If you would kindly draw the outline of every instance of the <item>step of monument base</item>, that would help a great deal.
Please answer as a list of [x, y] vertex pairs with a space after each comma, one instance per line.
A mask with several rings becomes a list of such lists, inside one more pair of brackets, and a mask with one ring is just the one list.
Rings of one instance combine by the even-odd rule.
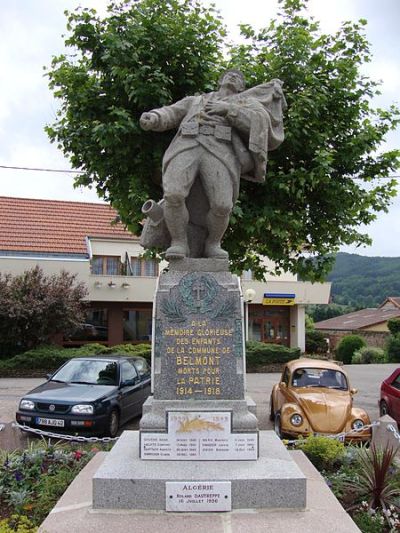
[[139, 459], [139, 431], [125, 431], [113, 448], [93, 478], [93, 509], [119, 509], [166, 510], [166, 482], [176, 481], [231, 481], [232, 509], [288, 509], [304, 509], [306, 505], [306, 478], [280, 440], [273, 431], [260, 431], [259, 436], [259, 446], [260, 458], [255, 461], [148, 461]]

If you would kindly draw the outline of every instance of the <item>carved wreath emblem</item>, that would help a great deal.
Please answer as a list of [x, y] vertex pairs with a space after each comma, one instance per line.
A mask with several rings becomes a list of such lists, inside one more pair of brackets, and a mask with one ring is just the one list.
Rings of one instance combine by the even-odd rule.
[[178, 293], [171, 294], [169, 297], [164, 297], [161, 304], [162, 311], [169, 319], [175, 322], [184, 322], [189, 314], [207, 314], [214, 319], [227, 319], [231, 318], [235, 315], [236, 307], [233, 297], [218, 299], [219, 285], [213, 277], [206, 274], [191, 273], [185, 276], [180, 282], [178, 288]]

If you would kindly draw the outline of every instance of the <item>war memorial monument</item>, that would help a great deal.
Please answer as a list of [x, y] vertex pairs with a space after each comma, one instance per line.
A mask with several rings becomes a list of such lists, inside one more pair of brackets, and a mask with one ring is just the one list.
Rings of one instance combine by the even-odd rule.
[[280, 80], [274, 80], [246, 90], [243, 76], [239, 71], [229, 70], [221, 76], [218, 90], [207, 94], [187, 97], [171, 105], [143, 113], [140, 123], [143, 129], [159, 132], [175, 129], [176, 134], [163, 157], [163, 198], [158, 202], [148, 200], [142, 210], [147, 216], [141, 239], [144, 248], [162, 248], [170, 265], [159, 277], [153, 307], [152, 379], [153, 394], [145, 403], [139, 432], [125, 431], [93, 478], [93, 508], [98, 509], [148, 509], [180, 512], [229, 511], [235, 509], [284, 508], [303, 509], [306, 503], [306, 479], [274, 431], [259, 431], [254, 402], [246, 396], [246, 378], [243, 299], [239, 278], [229, 272], [229, 258], [221, 243], [239, 192], [240, 178], [263, 183], [266, 173], [268, 153], [283, 142], [283, 115], [286, 104]]

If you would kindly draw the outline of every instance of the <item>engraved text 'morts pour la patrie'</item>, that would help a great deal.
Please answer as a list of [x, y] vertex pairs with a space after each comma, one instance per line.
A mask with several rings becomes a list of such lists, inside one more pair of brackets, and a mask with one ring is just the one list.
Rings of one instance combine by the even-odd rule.
[[234, 292], [218, 282], [215, 276], [209, 273], [190, 273], [181, 277], [178, 284], [162, 294], [156, 302], [156, 335], [161, 333], [161, 338], [157, 340], [155, 355], [154, 397], [158, 399], [201, 399], [205, 400], [216, 399], [243, 399], [243, 339], [240, 300]]

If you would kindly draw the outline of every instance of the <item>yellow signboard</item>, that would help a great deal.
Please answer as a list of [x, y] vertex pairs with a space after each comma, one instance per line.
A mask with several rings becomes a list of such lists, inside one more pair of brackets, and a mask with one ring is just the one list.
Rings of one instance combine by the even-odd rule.
[[264, 297], [262, 303], [264, 305], [276, 305], [287, 306], [291, 306], [295, 305], [295, 299], [293, 298], [274, 298]]

